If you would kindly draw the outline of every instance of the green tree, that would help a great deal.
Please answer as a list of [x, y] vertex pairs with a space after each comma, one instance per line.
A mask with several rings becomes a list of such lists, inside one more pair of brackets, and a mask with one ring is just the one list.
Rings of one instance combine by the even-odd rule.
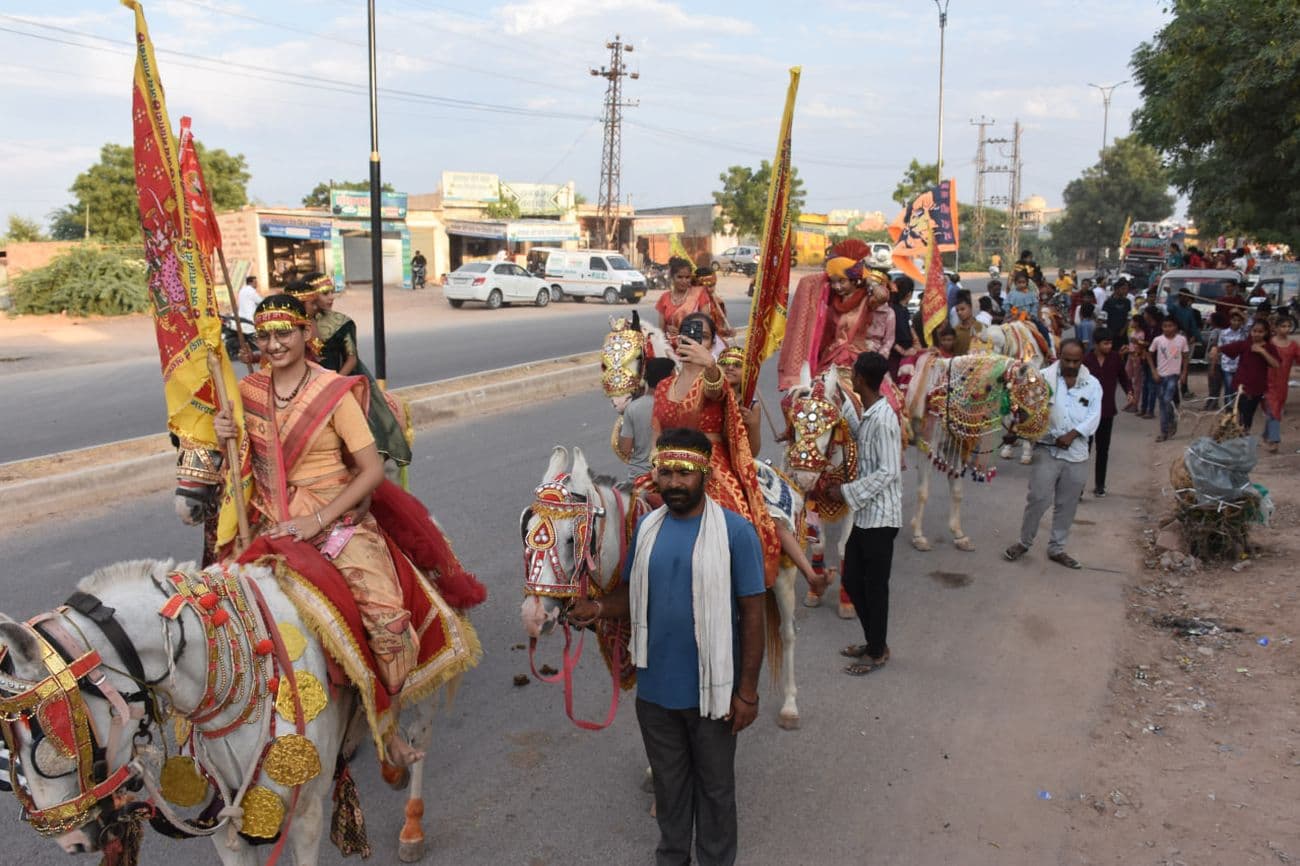
[[[113, 242], [135, 242], [141, 237], [135, 181], [134, 153], [132, 147], [108, 143], [101, 148], [100, 161], [77, 176], [69, 190], [75, 198], [74, 202], [51, 213], [51, 234], [57, 239], [77, 239], [85, 236], [86, 214], [89, 207], [90, 237]], [[209, 150], [196, 140], [195, 148], [217, 211], [236, 209], [247, 203], [246, 185], [250, 177], [243, 155], [232, 155], [221, 149]]]
[[[762, 230], [767, 207], [768, 189], [771, 181], [772, 167], [769, 161], [763, 159], [757, 171], [747, 166], [733, 165], [718, 176], [723, 185], [722, 190], [713, 192], [714, 201], [722, 210], [721, 216], [714, 219], [714, 232], [725, 232], [730, 225], [741, 238], [757, 238]], [[792, 221], [801, 211], [806, 199], [803, 182], [799, 177], [797, 168], [792, 166], [790, 181], [790, 208]]]
[[38, 223], [15, 214], [11, 214], [8, 219], [8, 227], [4, 240], [15, 242], [42, 241], [48, 239], [42, 232]]
[[1160, 221], [1172, 215], [1175, 199], [1169, 190], [1169, 177], [1156, 150], [1132, 137], [1116, 139], [1103, 153], [1101, 159], [1064, 188], [1065, 214], [1051, 226], [1053, 248], [1059, 262], [1073, 263], [1079, 250], [1118, 245], [1126, 218]]
[[[311, 208], [330, 208], [330, 189], [357, 191], [367, 191], [371, 188], [368, 180], [362, 181], [349, 181], [337, 182], [323, 181], [318, 183], [302, 200], [303, 207]], [[381, 187], [381, 193], [394, 193], [395, 189], [390, 182], [382, 182]]]
[[1134, 114], [1135, 134], [1164, 154], [1173, 184], [1189, 197], [1190, 211], [1204, 235], [1246, 233], [1300, 244], [1300, 92], [1300, 33], [1294, 0], [1170, 0], [1171, 19], [1153, 40], [1141, 44], [1133, 53], [1132, 68], [1145, 102]]
[[484, 209], [484, 215], [490, 219], [501, 220], [519, 219], [521, 215], [521, 210], [517, 199], [511, 197], [487, 204]]
[[937, 185], [939, 181], [937, 163], [931, 163], [921, 164], [915, 157], [910, 163], [902, 179], [897, 186], [892, 197], [900, 206], [904, 206], [921, 192]]

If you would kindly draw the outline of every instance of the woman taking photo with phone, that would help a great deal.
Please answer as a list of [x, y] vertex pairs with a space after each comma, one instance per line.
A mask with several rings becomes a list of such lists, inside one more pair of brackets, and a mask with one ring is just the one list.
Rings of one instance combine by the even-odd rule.
[[656, 438], [663, 430], [685, 427], [702, 431], [714, 444], [706, 485], [706, 493], [723, 507], [739, 514], [755, 526], [762, 544], [768, 586], [774, 581], [781, 553], [779, 538], [758, 483], [747, 431], [738, 401], [709, 348], [716, 334], [713, 319], [702, 313], [693, 313], [682, 320], [677, 350], [680, 363], [679, 370], [658, 384], [654, 395], [653, 427]]

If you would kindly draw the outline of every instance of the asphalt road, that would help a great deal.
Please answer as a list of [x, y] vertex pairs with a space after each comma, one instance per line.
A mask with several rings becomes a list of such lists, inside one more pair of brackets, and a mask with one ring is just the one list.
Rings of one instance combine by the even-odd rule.
[[[1150, 426], [1124, 415], [1117, 424], [1109, 499], [1082, 503], [1071, 549], [1093, 569], [1072, 573], [1046, 562], [1041, 547], [1011, 567], [998, 557], [1018, 526], [1028, 470], [1005, 462], [995, 483], [966, 486], [966, 526], [980, 550], [963, 554], [944, 543], [944, 495], [925, 521], [937, 550], [918, 554], [900, 537], [895, 553], [888, 667], [862, 681], [843, 676], [837, 649], [861, 636], [854, 623], [838, 620], [833, 605], [798, 609], [797, 661], [803, 729], [783, 732], [774, 724], [779, 698], [765, 681], [760, 719], [741, 739], [738, 761], [742, 864], [981, 864], [1085, 862], [1062, 856], [1078, 835], [1065, 811], [1037, 793], [1048, 790], [1058, 802], [1076, 796], [1089, 768], [1088, 737], [1107, 692], [1112, 645], [1124, 618], [1122, 581], [1134, 558], [1122, 543], [1144, 488]], [[638, 788], [645, 759], [628, 698], [611, 730], [581, 733], [564, 718], [561, 689], [537, 683], [515, 688], [511, 678], [528, 670], [518, 612], [521, 593], [519, 518], [555, 444], [581, 445], [597, 469], [619, 471], [607, 445], [612, 412], [596, 393], [424, 431], [417, 442], [412, 486], [449, 531], [460, 555], [489, 587], [490, 599], [473, 616], [486, 652], [482, 665], [467, 677], [453, 708], [441, 712], [426, 779], [428, 864], [649, 864], [657, 837], [648, 795]], [[113, 561], [144, 557], [193, 558], [200, 548], [198, 533], [175, 522], [168, 495], [125, 502], [88, 504], [86, 513], [24, 530], [0, 529], [0, 594], [6, 614], [27, 617], [62, 600], [80, 576]], [[356, 768], [377, 863], [394, 862], [402, 798], [378, 784], [368, 754]], [[0, 796], [0, 827], [6, 828], [3, 862], [47, 866], [69, 862], [56, 846], [18, 823], [16, 801]], [[148, 832], [141, 863], [217, 863], [207, 841], [177, 843]], [[589, 718], [603, 715], [609, 681], [589, 661], [579, 671], [578, 710]], [[910, 516], [918, 457], [909, 451], [904, 494]], [[332, 846], [322, 844], [322, 864], [342, 863]], [[544, 659], [558, 665], [557, 640], [543, 646]]]
[[[18, 407], [0, 427], [0, 463], [31, 458], [165, 431], [166, 417], [156, 357], [135, 355], [128, 360], [0, 376], [0, 405]], [[611, 313], [630, 314], [629, 307], [565, 303], [523, 318], [514, 316], [512, 310], [489, 312], [477, 307], [454, 312], [440, 311], [441, 318], [428, 327], [388, 320], [388, 381], [391, 387], [403, 387], [533, 361], [598, 349]], [[746, 321], [749, 314], [749, 299], [729, 298], [729, 317], [735, 325]], [[363, 360], [373, 360], [369, 321], [363, 316], [358, 321]], [[652, 293], [635, 309], [654, 320], [653, 305], [659, 293]], [[966, 280], [965, 285], [977, 294], [983, 293], [987, 278]]]
[[[165, 431], [166, 415], [156, 353], [128, 360], [0, 376], [0, 405], [23, 408], [9, 412], [0, 429], [0, 463], [77, 449]], [[441, 319], [429, 327], [412, 326], [410, 322], [390, 322], [388, 337], [388, 382], [391, 387], [414, 385], [491, 369], [599, 349], [611, 314], [631, 315], [628, 305], [588, 304], [559, 304], [531, 315], [515, 316], [515, 310], [486, 311], [480, 308], [437, 312]], [[370, 364], [374, 356], [368, 321], [359, 321], [362, 358]], [[729, 300], [730, 318], [743, 323], [750, 312], [747, 298]], [[655, 322], [653, 307], [659, 295], [652, 292], [636, 309]]]

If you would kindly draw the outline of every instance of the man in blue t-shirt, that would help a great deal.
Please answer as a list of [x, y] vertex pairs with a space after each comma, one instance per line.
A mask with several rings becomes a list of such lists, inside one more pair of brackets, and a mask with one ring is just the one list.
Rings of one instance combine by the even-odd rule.
[[723, 509], [704, 494], [712, 444], [700, 431], [681, 428], [664, 431], [657, 441], [651, 467], [665, 506], [642, 518], [626, 556], [623, 584], [599, 601], [579, 601], [569, 613], [569, 621], [582, 627], [599, 617], [632, 620], [631, 653], [637, 668], [637, 716], [654, 779], [656, 814], [662, 836], [655, 854], [658, 866], [690, 863], [694, 835], [695, 861], [703, 866], [729, 866], [736, 861], [738, 842], [734, 768], [736, 735], [755, 720], [758, 710], [758, 679], [764, 648], [764, 574], [761, 545], [754, 527], [740, 515]]

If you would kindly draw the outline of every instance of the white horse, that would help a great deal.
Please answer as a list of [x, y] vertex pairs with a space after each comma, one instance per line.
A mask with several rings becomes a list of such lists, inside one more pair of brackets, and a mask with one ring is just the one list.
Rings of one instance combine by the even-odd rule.
[[[1024, 321], [1013, 321], [1004, 324], [986, 327], [978, 340], [972, 342], [972, 351], [978, 351], [982, 348], [993, 353], [1029, 363], [1039, 371], [1050, 363], [1049, 354], [1043, 351], [1041, 335], [1033, 325]], [[1032, 464], [1032, 441], [1023, 440], [1020, 461], [1022, 465]], [[1014, 452], [1014, 443], [1007, 442], [1002, 445], [998, 455], [1003, 459], [1010, 459]], [[1050, 344], [1053, 355], [1055, 351], [1055, 339]]]
[[[15, 769], [23, 773], [17, 791], [30, 823], [69, 853], [92, 852], [119, 841], [133, 811], [143, 806], [128, 793], [143, 784], [165, 815], [160, 748], [149, 744], [167, 742], [174, 725], [157, 723], [144, 711], [149, 706], [179, 722], [191, 720], [197, 761], [211, 781], [182, 772], [202, 793], [189, 804], [203, 805], [216, 826], [197, 826], [172, 813], [168, 820], [186, 836], [210, 835], [224, 866], [256, 866], [258, 852], [238, 831], [254, 834], [279, 824], [299, 866], [317, 863], [321, 837], [329, 832], [323, 810], [338, 759], [349, 754], [367, 727], [354, 689], [340, 689], [332, 699], [325, 651], [270, 568], [258, 565], [213, 567], [201, 572], [191, 563], [175, 567], [171, 561], [138, 560], [103, 567], [80, 582], [77, 590], [99, 604], [88, 617], [74, 604], [22, 624], [0, 614], [0, 722], [7, 726]], [[304, 708], [316, 712], [302, 731], [315, 758], [302, 761], [303, 743], [287, 744], [278, 760], [289, 766], [315, 765], [316, 774], [297, 784], [274, 769], [273, 755], [296, 728], [294, 710], [277, 711], [295, 692], [284, 683], [291, 672]], [[411, 781], [398, 857], [408, 863], [423, 857], [421, 761], [410, 768]], [[406, 734], [415, 749], [426, 751], [431, 741], [434, 697], [408, 708]], [[72, 660], [97, 653], [83, 671], [59, 671], [53, 649]], [[272, 651], [267, 622], [277, 623], [288, 652]], [[53, 693], [66, 709], [54, 713], [31, 697]], [[253, 715], [234, 725], [247, 707]], [[258, 614], [260, 593], [266, 615]], [[90, 725], [74, 724], [84, 714]], [[75, 720], [60, 727], [59, 717]]]
[[[983, 465], [977, 452], [982, 441], [1004, 424], [999, 410], [980, 412], [991, 403], [1001, 404], [1004, 394], [1013, 410], [1007, 430], [1031, 443], [1046, 423], [1049, 404], [1047, 389], [1032, 362], [999, 359], [991, 365], [977, 354], [948, 359], [929, 353], [918, 356], [904, 401], [905, 413], [917, 451], [928, 455], [927, 461], [947, 476], [950, 503], [948, 527], [958, 550], [973, 551], [976, 546], [961, 526], [962, 478], [969, 473], [978, 481], [991, 481], [996, 471]], [[923, 465], [918, 465], [917, 503], [910, 525], [912, 546], [921, 552], [933, 549], [923, 529], [931, 472]], [[941, 408], [941, 401], [949, 400], [958, 405]], [[971, 429], [971, 423], [979, 423], [978, 429]], [[961, 387], [954, 392], [954, 382]]]
[[[573, 448], [572, 461], [566, 448], [555, 447], [532, 505], [522, 513], [521, 528], [529, 570], [525, 575], [525, 598], [520, 612], [525, 631], [532, 640], [551, 633], [585, 583], [589, 597], [598, 597], [621, 584], [624, 557], [635, 528], [638, 505], [629, 491], [616, 487], [611, 479], [593, 476], [581, 448]], [[797, 729], [800, 725], [794, 669], [794, 590], [796, 569], [785, 561], [769, 595], [780, 615], [779, 633], [771, 619], [772, 609], [769, 603], [768, 642], [770, 671], [781, 684], [783, 698], [777, 724], [784, 729]], [[790, 485], [778, 490], [771, 489], [782, 482], [769, 466], [756, 462], [769, 500], [798, 494]]]

